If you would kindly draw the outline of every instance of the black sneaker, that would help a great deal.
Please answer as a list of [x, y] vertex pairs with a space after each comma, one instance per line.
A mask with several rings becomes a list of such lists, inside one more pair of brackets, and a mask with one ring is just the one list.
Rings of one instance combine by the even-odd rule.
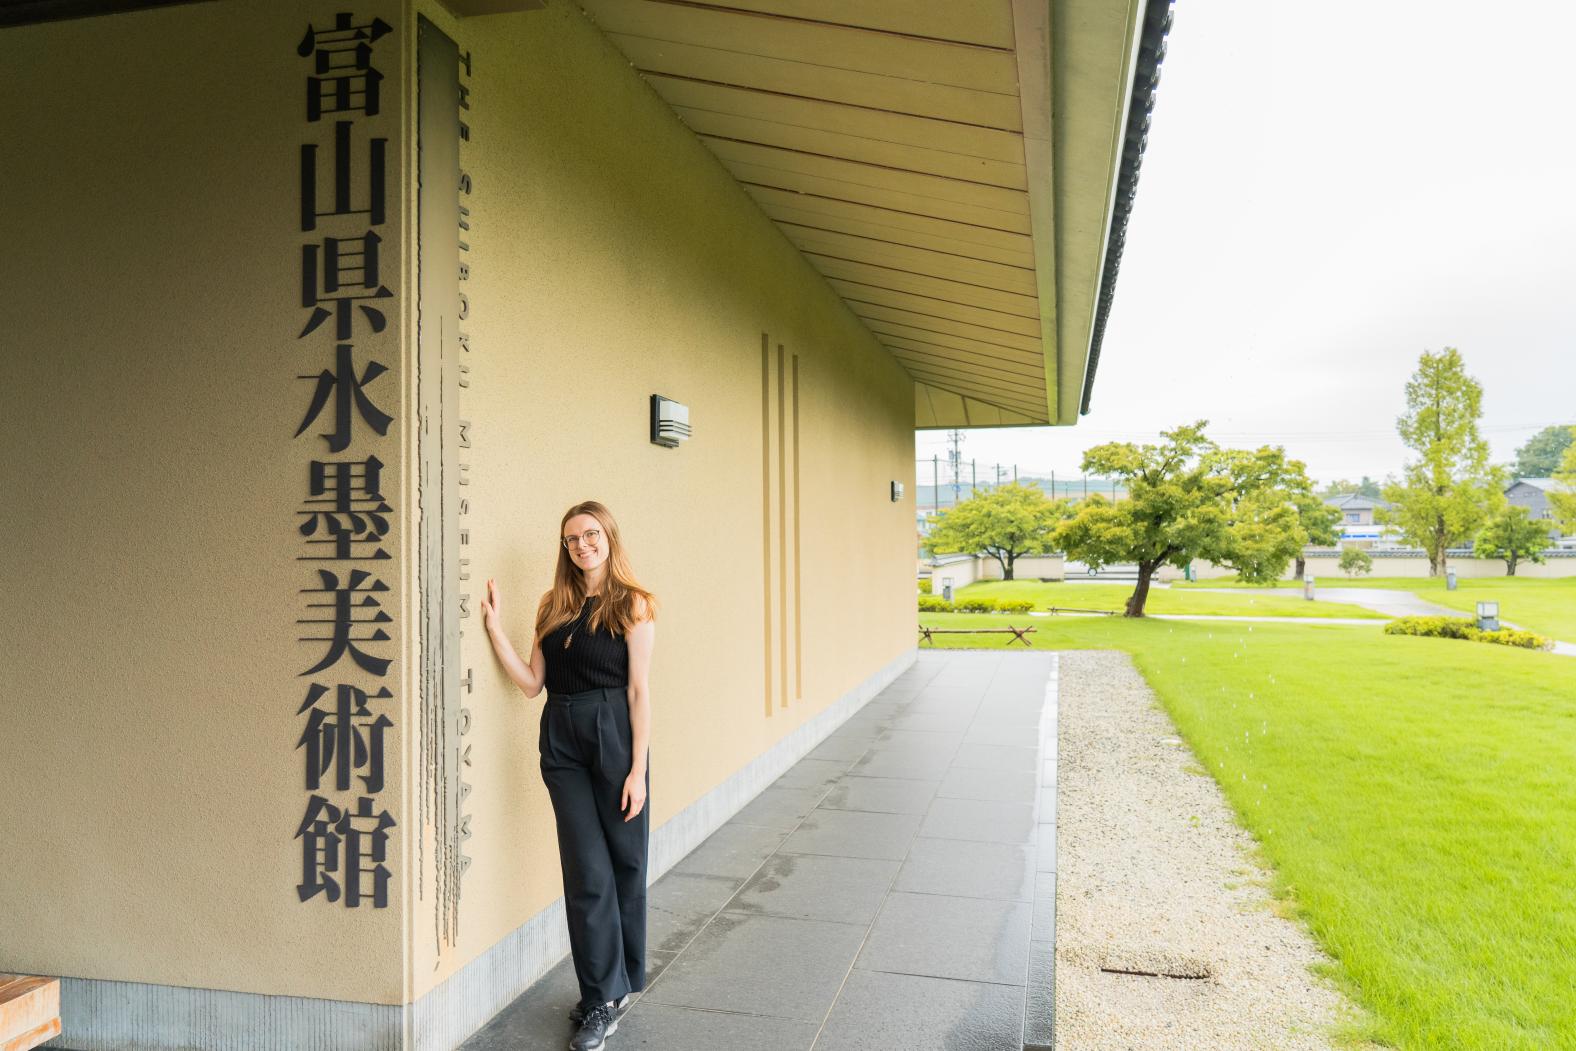
[[[569, 1012], [569, 1019], [577, 1024], [583, 1020], [584, 1013], [583, 1009], [578, 1003]], [[626, 993], [622, 998], [612, 1005], [614, 1009], [623, 1009], [629, 1003], [632, 994]]]
[[569, 1043], [570, 1051], [602, 1051], [605, 1045], [605, 1037], [616, 1031], [617, 1025], [612, 1006], [605, 1003], [594, 1005], [585, 1011], [578, 1030]]

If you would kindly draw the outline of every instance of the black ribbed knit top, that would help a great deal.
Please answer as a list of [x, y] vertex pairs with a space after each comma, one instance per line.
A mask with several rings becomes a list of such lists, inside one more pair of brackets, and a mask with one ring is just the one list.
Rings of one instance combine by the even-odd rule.
[[578, 616], [547, 633], [541, 642], [546, 668], [546, 688], [550, 694], [570, 694], [601, 687], [623, 687], [628, 685], [628, 652], [626, 639], [613, 633], [607, 624], [592, 632], [589, 622], [600, 595], [588, 596]]

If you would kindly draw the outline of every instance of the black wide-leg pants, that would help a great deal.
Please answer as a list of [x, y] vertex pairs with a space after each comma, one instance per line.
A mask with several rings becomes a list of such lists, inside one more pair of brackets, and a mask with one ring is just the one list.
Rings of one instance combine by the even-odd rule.
[[626, 686], [566, 694], [550, 694], [542, 712], [539, 740], [540, 766], [555, 812], [570, 941], [583, 1007], [614, 1000], [645, 987], [646, 894], [649, 820], [649, 764], [646, 773], [648, 801], [636, 817], [626, 822], [619, 805], [624, 783], [632, 767], [632, 739]]

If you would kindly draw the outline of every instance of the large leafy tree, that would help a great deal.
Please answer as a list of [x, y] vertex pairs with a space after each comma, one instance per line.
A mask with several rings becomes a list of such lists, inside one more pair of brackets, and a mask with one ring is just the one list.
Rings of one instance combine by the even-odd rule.
[[1558, 467], [1551, 476], [1561, 486], [1548, 494], [1551, 507], [1563, 530], [1568, 533], [1576, 533], [1576, 442], [1565, 449]]
[[960, 552], [990, 555], [1000, 563], [1005, 581], [1014, 579], [1014, 563], [1018, 557], [1051, 551], [1054, 527], [1068, 514], [1068, 501], [1051, 501], [1037, 485], [1010, 483], [987, 490], [940, 513], [926, 540], [926, 549], [933, 554]]
[[[1306, 535], [1306, 544], [1327, 547], [1335, 546], [1341, 534], [1339, 528], [1343, 515], [1341, 509], [1326, 503], [1308, 492], [1294, 497], [1301, 526]], [[1305, 574], [1305, 560], [1300, 547], [1295, 555], [1294, 578], [1301, 580]]]
[[1542, 551], [1549, 545], [1549, 531], [1548, 526], [1531, 518], [1528, 507], [1505, 505], [1487, 523], [1476, 539], [1474, 553], [1478, 558], [1503, 559], [1507, 565], [1507, 575], [1514, 577], [1518, 563], [1525, 560], [1535, 563], [1543, 563]]
[[1401, 482], [1386, 484], [1383, 497], [1392, 506], [1379, 512], [1380, 520], [1397, 526], [1405, 537], [1427, 553], [1432, 577], [1444, 572], [1447, 548], [1473, 537], [1502, 502], [1503, 472], [1489, 465], [1489, 447], [1478, 431], [1483, 388], [1466, 373], [1459, 350], [1448, 347], [1437, 354], [1424, 351], [1406, 389], [1406, 412], [1397, 419], [1399, 435], [1417, 457], [1405, 465]]
[[1117, 563], [1136, 562], [1140, 578], [1124, 610], [1129, 617], [1142, 617], [1153, 574], [1164, 564], [1180, 567], [1199, 557], [1236, 569], [1241, 579], [1260, 582], [1275, 579], [1307, 541], [1297, 502], [1313, 500], [1312, 485], [1299, 461], [1287, 461], [1281, 448], [1264, 447], [1255, 451], [1220, 449], [1205, 436], [1203, 420], [1162, 433], [1161, 444], [1106, 443], [1085, 451], [1082, 470], [1122, 479], [1129, 498], [1115, 503], [1093, 496], [1077, 504], [1075, 514], [1057, 529], [1055, 540], [1068, 554], [1095, 567]]
[[1544, 428], [1535, 434], [1522, 446], [1516, 450], [1516, 457], [1511, 470], [1517, 478], [1551, 478], [1559, 468], [1562, 457], [1576, 438], [1576, 429], [1568, 426], [1553, 425]]

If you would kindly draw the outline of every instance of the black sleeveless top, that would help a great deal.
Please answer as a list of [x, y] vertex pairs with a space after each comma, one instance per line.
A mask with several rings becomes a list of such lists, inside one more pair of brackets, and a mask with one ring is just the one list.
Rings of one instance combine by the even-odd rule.
[[569, 694], [602, 687], [623, 687], [628, 685], [628, 652], [626, 639], [613, 633], [607, 624], [592, 632], [589, 622], [600, 595], [588, 596], [579, 615], [545, 635], [541, 643], [546, 667], [546, 688], [550, 694]]

